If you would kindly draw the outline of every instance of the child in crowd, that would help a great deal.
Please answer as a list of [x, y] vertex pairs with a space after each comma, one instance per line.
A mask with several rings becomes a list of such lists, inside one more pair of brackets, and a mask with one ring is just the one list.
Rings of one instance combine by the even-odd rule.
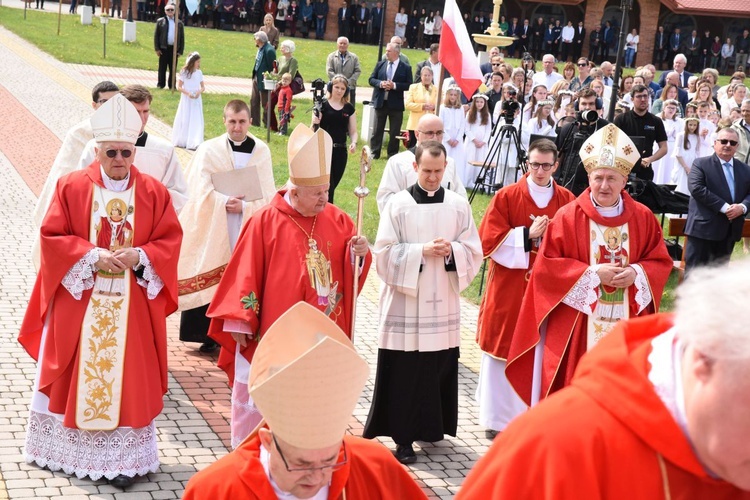
[[711, 108], [709, 102], [699, 102], [697, 111], [700, 122], [699, 127], [699, 132], [702, 142], [701, 148], [705, 151], [710, 151], [713, 147], [713, 139], [716, 128], [715, 123], [711, 121], [710, 116]]
[[484, 94], [475, 94], [472, 98], [471, 104], [466, 116], [465, 137], [464, 145], [466, 160], [463, 166], [457, 165], [459, 175], [466, 188], [474, 188], [476, 178], [480, 171], [480, 166], [472, 165], [472, 162], [481, 164], [485, 161], [488, 151], [488, 145], [492, 130], [492, 125], [487, 104], [488, 97]]
[[447, 151], [447, 156], [453, 159], [456, 166], [463, 166], [465, 163], [464, 140], [465, 128], [465, 116], [460, 97], [461, 91], [458, 86], [451, 86], [447, 89], [443, 105], [440, 109], [439, 116], [443, 122], [444, 128], [443, 144]]
[[204, 141], [204, 120], [201, 94], [205, 91], [202, 71], [200, 70], [201, 58], [199, 52], [192, 52], [188, 57], [185, 65], [177, 76], [177, 89], [182, 93], [174, 121], [172, 141], [175, 146], [195, 150]]
[[673, 169], [675, 161], [674, 153], [676, 146], [677, 135], [684, 131], [683, 121], [678, 115], [679, 101], [671, 99], [667, 99], [663, 104], [662, 111], [658, 116], [662, 119], [667, 136], [667, 140], [668, 150], [666, 155], [652, 164], [652, 168], [654, 172], [653, 182], [657, 184], [669, 184], [671, 181]]
[[525, 150], [529, 150], [531, 135], [538, 135], [550, 137], [553, 141], [556, 136], [555, 127], [556, 122], [553, 117], [552, 112], [554, 104], [554, 100], [545, 100], [538, 103], [537, 109], [532, 118], [523, 128], [521, 134], [521, 141]]
[[699, 132], [700, 119], [693, 117], [684, 119], [684, 130], [676, 137], [676, 146], [674, 154], [676, 160], [673, 167], [672, 176], [672, 183], [676, 185], [675, 191], [689, 195], [688, 182], [688, 177], [693, 161], [697, 158], [702, 156], [702, 142]]
[[290, 73], [284, 73], [281, 78], [278, 93], [278, 109], [279, 135], [287, 135], [288, 127], [290, 121], [293, 116], [291, 114], [295, 107], [292, 106], [292, 101], [293, 93], [290, 86], [292, 78]]

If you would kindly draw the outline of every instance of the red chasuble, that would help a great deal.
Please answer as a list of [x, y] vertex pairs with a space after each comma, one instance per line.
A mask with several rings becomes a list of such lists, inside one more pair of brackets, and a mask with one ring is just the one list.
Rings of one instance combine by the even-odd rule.
[[[540, 329], [546, 319], [546, 341], [544, 346], [541, 387], [541, 399], [569, 384], [579, 360], [585, 354], [587, 346], [587, 315], [570, 307], [562, 302], [590, 265], [590, 232], [589, 219], [603, 226], [618, 226], [628, 223], [630, 235], [629, 263], [641, 265], [646, 275], [653, 301], [640, 312], [641, 316], [657, 312], [662, 294], [673, 265], [663, 240], [663, 233], [654, 214], [643, 205], [635, 201], [626, 192], [622, 192], [623, 213], [619, 216], [604, 218], [596, 210], [592, 203], [589, 188], [574, 201], [561, 209], [548, 227], [524, 298], [508, 356], [506, 375], [518, 394], [526, 403], [530, 404], [535, 345], [540, 341]], [[637, 291], [634, 285], [629, 288], [629, 317], [637, 316], [638, 306], [634, 299]]]
[[630, 500], [637, 499], [660, 500], [679, 499], [750, 500], [750, 493], [708, 475], [695, 455], [688, 439], [657, 395], [648, 377], [651, 340], [672, 327], [669, 315], [655, 315], [618, 324], [610, 334], [599, 342], [581, 362], [571, 385], [515, 420], [494, 442], [487, 454], [479, 460], [464, 482], [456, 499], [525, 498], [539, 500]]
[[[74, 172], [60, 179], [41, 228], [41, 265], [19, 335], [19, 341], [34, 359], [38, 361], [43, 328], [50, 305], [54, 299], [54, 306], [43, 354], [43, 365], [39, 367], [39, 390], [50, 398], [49, 408], [52, 412], [65, 415], [64, 426], [75, 428], [79, 340], [84, 317], [92, 289], [83, 291], [82, 298], [77, 300], [60, 284], [64, 276], [94, 245], [89, 241], [92, 204], [93, 183], [103, 187], [99, 162], [95, 161], [84, 170]], [[135, 275], [131, 272], [131, 293], [125, 354], [122, 404], [119, 426], [139, 428], [148, 425], [163, 409], [162, 399], [167, 390], [166, 317], [177, 309], [177, 256], [181, 244], [182, 232], [168, 192], [157, 180], [131, 167], [129, 188], [135, 183], [135, 231], [131, 246], [143, 248], [165, 286], [153, 300], [147, 299], [147, 290], [136, 283]]]
[[543, 209], [538, 208], [530, 194], [526, 174], [517, 182], [500, 190], [493, 198], [479, 227], [479, 232], [483, 248], [483, 255], [488, 263], [487, 287], [483, 297], [477, 322], [477, 342], [482, 351], [501, 360], [506, 360], [518, 316], [523, 296], [539, 248], [535, 242], [530, 252], [528, 269], [510, 269], [495, 262], [490, 257], [503, 243], [515, 228], [522, 227], [529, 228], [533, 221], [530, 216], [538, 216], [547, 215], [551, 220], [559, 208], [576, 199], [572, 193], [554, 183], [554, 193], [547, 207]]
[[[351, 436], [344, 436], [348, 463], [333, 473], [328, 496], [329, 500], [348, 499], [357, 500], [380, 499], [384, 500], [397, 499], [419, 500], [427, 497], [408, 474], [405, 468], [398, 463], [390, 451], [378, 442]], [[237, 499], [250, 500], [276, 500], [277, 498], [260, 461], [260, 440], [257, 435], [246, 440], [236, 449], [207, 468], [195, 474], [190, 480], [184, 493], [183, 500], [233, 500]], [[343, 447], [338, 459], [343, 461]]]
[[[314, 217], [303, 217], [284, 200], [285, 191], [279, 191], [271, 202], [253, 215], [243, 228], [234, 251], [206, 315], [212, 318], [209, 335], [222, 345], [218, 365], [228, 374], [231, 385], [234, 377], [234, 360], [236, 345], [230, 334], [223, 331], [225, 319], [248, 321], [254, 334], [248, 338], [248, 345], [240, 352], [250, 363], [258, 340], [274, 321], [296, 303], [302, 301], [310, 303], [329, 315], [348, 336], [350, 332], [353, 279], [353, 262], [349, 241], [356, 232], [351, 217], [330, 202], [317, 217], [313, 233], [318, 248], [330, 263], [332, 276], [330, 290], [336, 289], [335, 299], [323, 304], [320, 295], [311, 284], [305, 258], [310, 249], [307, 236], [313, 228]], [[359, 280], [359, 287], [361, 292], [371, 261], [371, 256], [368, 252]]]

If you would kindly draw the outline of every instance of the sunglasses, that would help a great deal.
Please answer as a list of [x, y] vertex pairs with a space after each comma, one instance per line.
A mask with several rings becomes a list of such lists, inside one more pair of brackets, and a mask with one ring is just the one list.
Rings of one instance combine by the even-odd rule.
[[165, 9], [165, 12], [173, 12], [176, 10], [174, 9]]
[[577, 65], [580, 67], [584, 67], [588, 66], [588, 63], [578, 63]]
[[117, 155], [119, 153], [121, 154], [122, 158], [129, 158], [133, 153], [133, 151], [128, 149], [119, 150], [117, 149], [109, 149], [111, 150], [107, 150], [105, 154], [109, 158], [114, 159]]
[[728, 144], [733, 147], [738, 145], [738, 141], [726, 139], [716, 139], [716, 142], [718, 142], [723, 145], [727, 145]]

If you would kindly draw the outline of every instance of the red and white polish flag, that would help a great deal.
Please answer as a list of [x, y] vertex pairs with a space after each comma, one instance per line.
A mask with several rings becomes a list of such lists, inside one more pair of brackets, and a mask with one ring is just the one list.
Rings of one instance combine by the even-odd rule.
[[457, 85], [461, 88], [464, 95], [470, 98], [482, 83], [482, 73], [468, 33], [460, 11], [455, 0], [446, 0], [444, 9], [443, 24], [440, 40], [439, 59], [455, 80]]

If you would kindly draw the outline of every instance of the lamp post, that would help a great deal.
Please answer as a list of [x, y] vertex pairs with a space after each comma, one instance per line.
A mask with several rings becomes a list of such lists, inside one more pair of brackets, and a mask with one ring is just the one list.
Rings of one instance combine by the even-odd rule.
[[109, 18], [106, 14], [102, 14], [100, 17], [100, 21], [103, 27], [103, 58], [107, 59], [106, 58], [106, 29], [108, 22]]
[[629, 19], [628, 14], [632, 7], [632, 0], [621, 0], [621, 5], [622, 15], [620, 27], [620, 34], [615, 63], [615, 72], [613, 78], [612, 89], [607, 116], [607, 120], [612, 122], [614, 118], [615, 107], [617, 100], [617, 91], [622, 72], [621, 61], [623, 60], [625, 43], [628, 30], [627, 24]]

